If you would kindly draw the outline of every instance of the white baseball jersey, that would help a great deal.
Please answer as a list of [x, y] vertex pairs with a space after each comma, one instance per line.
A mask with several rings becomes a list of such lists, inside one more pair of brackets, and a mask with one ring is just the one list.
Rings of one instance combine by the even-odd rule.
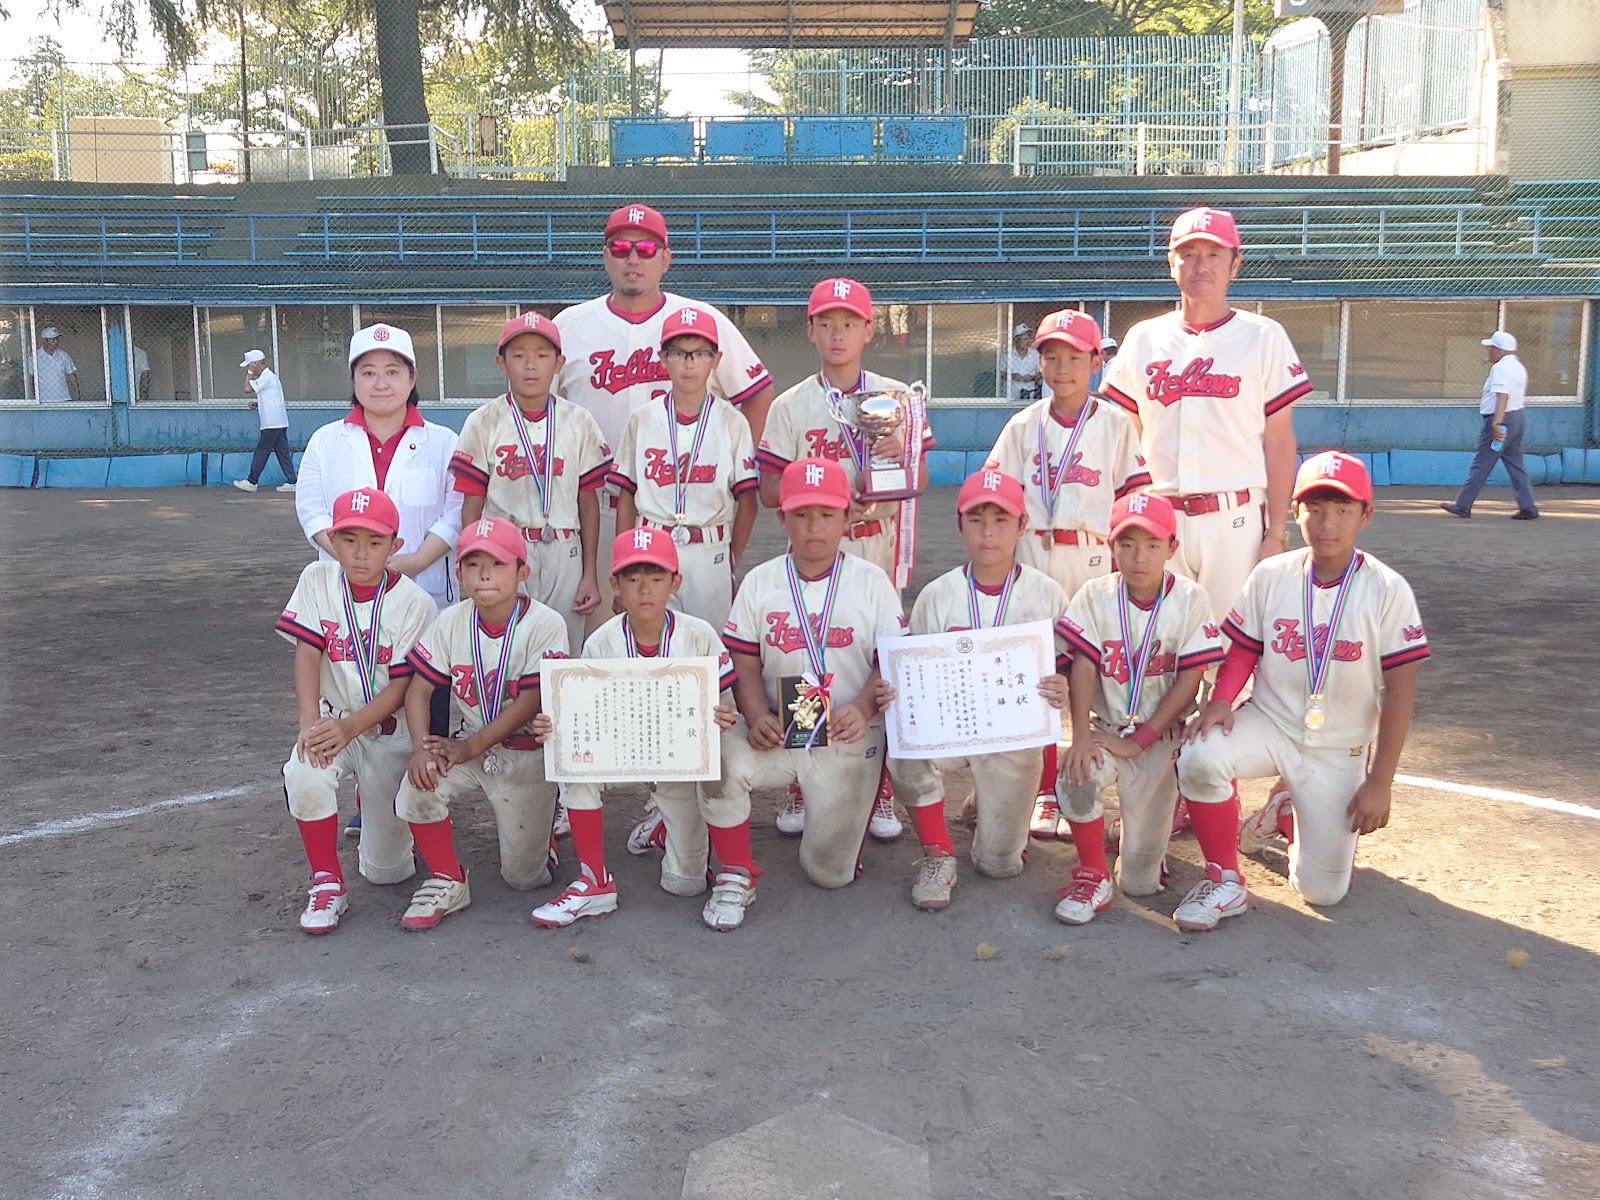
[[[635, 644], [640, 657], [708, 657], [718, 659], [721, 690], [726, 691], [733, 689], [735, 677], [729, 653], [715, 629], [707, 622], [691, 614], [668, 611], [661, 645]], [[587, 638], [581, 650], [584, 659], [619, 659], [629, 657], [626, 631], [628, 618], [625, 613], [613, 617]]]
[[559, 380], [559, 392], [595, 416], [607, 445], [618, 446], [628, 417], [642, 404], [667, 394], [671, 383], [658, 355], [664, 318], [687, 304], [706, 309], [715, 316], [721, 360], [711, 379], [711, 390], [737, 406], [772, 383], [770, 375], [743, 335], [720, 310], [665, 292], [658, 308], [646, 314], [619, 313], [607, 295], [567, 308], [553, 318], [561, 333], [566, 361]]
[[[825, 458], [841, 462], [854, 488], [858, 472], [844, 433], [827, 404], [825, 387], [819, 375], [814, 374], [777, 396], [770, 410], [757, 453], [757, 462], [762, 470], [779, 474], [791, 463], [807, 457]], [[872, 372], [863, 372], [863, 390], [906, 390], [907, 384]], [[936, 446], [930, 422], [924, 426], [921, 449], [925, 452]], [[891, 504], [880, 506], [878, 515], [887, 520], [896, 519], [898, 506]]]
[[1012, 625], [1042, 620], [1055, 623], [1066, 609], [1067, 599], [1061, 586], [1043, 572], [1019, 563], [1013, 571], [1011, 588], [1003, 615], [999, 610], [1002, 588], [969, 587], [966, 567], [956, 568], [932, 580], [922, 589], [913, 606], [909, 621], [909, 633], [920, 635], [974, 629], [972, 603], [977, 605], [978, 628], [992, 628], [999, 624]]
[[[412, 648], [407, 661], [414, 672], [437, 687], [449, 687], [451, 694], [451, 736], [468, 737], [487, 725], [481, 706], [480, 688], [499, 694], [506, 705], [526, 690], [540, 688], [539, 664], [544, 658], [568, 656], [567, 625], [561, 616], [538, 601], [523, 597], [520, 601], [509, 657], [503, 677], [499, 671], [505, 628], [484, 625], [479, 629], [477, 654], [483, 665], [485, 680], [480, 681], [474, 659], [474, 602], [466, 599], [445, 609]], [[513, 733], [531, 733], [531, 723]]]
[[1262, 441], [1266, 419], [1313, 390], [1285, 329], [1271, 318], [1233, 309], [1221, 322], [1202, 328], [1187, 326], [1176, 311], [1134, 324], [1122, 342], [1118, 356], [1101, 384], [1103, 394], [1141, 419], [1143, 447], [1156, 492], [1168, 495], [1196, 495], [1266, 487], [1266, 467]]
[[[1087, 656], [1099, 664], [1096, 691], [1091, 704], [1091, 712], [1112, 726], [1121, 727], [1129, 720], [1130, 663], [1144, 641], [1152, 609], [1130, 600], [1128, 616], [1130, 646], [1124, 643], [1118, 609], [1120, 575], [1113, 574], [1088, 580], [1070, 601], [1056, 631], [1073, 653]], [[1206, 668], [1224, 658], [1219, 633], [1206, 592], [1197, 582], [1167, 572], [1144, 672], [1144, 682], [1134, 720], [1146, 724], [1181, 671]]]
[[[878, 639], [905, 633], [906, 625], [896, 590], [885, 572], [860, 557], [841, 554], [827, 575], [815, 580], [801, 579], [801, 598], [814, 630], [825, 634], [824, 670], [833, 677], [829, 695], [835, 703], [850, 703], [861, 692], [874, 666]], [[791, 593], [787, 570], [788, 554], [752, 567], [739, 589], [722, 639], [731, 652], [760, 657], [770, 705], [777, 708], [780, 677], [811, 673], [812, 667]], [[833, 611], [825, 632], [819, 628], [829, 581], [837, 575]]]
[[259, 425], [262, 430], [285, 428], [289, 425], [284, 391], [279, 377], [269, 368], [265, 368], [253, 379], [246, 380], [247, 385], [256, 397]]
[[[1108, 536], [1112, 506], [1117, 497], [1152, 483], [1132, 421], [1113, 405], [1089, 397], [1073, 425], [1063, 422], [1051, 409], [1048, 398], [1029, 405], [1009, 419], [985, 462], [1023, 481], [1029, 531], [1050, 529], [1086, 531], [1102, 539]], [[1076, 428], [1082, 425], [1069, 462], [1062, 466], [1062, 458]], [[1060, 471], [1060, 483], [1051, 505], [1047, 490]], [[1040, 463], [1041, 427], [1046, 462]]]
[[67, 351], [58, 347], [52, 354], [40, 347], [35, 349], [34, 362], [35, 367], [36, 399], [41, 402], [61, 402], [70, 401], [72, 397], [67, 381], [68, 376], [76, 374], [75, 362]]
[[[683, 512], [688, 526], [701, 527], [732, 524], [738, 497], [759, 487], [750, 426], [727, 401], [710, 395], [698, 418], [686, 420], [676, 410], [670, 397], [638, 407], [628, 419], [611, 473], [611, 482], [632, 495], [642, 520], [667, 527], [676, 522], [678, 479], [685, 479]], [[703, 422], [704, 430], [697, 454], [693, 448]], [[670, 421], [674, 422], [676, 457], [674, 462]]]
[[[351, 630], [344, 607], [343, 570], [337, 562], [316, 561], [305, 567], [275, 627], [289, 642], [303, 642], [321, 651], [320, 691], [323, 701], [334, 714], [344, 715], [363, 707], [367, 700], [363, 694], [354, 639], [370, 637], [374, 596], [364, 589], [352, 589], [352, 606], [357, 629]], [[408, 577], [392, 572], [388, 576], [378, 616], [376, 667], [370, 690], [374, 698], [393, 679], [408, 677], [414, 672], [406, 657], [437, 615], [437, 607], [428, 593]], [[404, 725], [402, 711], [395, 715], [402, 730]]]
[[[1313, 732], [1303, 725], [1310, 691], [1304, 624], [1304, 589], [1312, 553], [1306, 550], [1264, 559], [1250, 572], [1241, 595], [1222, 625], [1225, 636], [1259, 655], [1251, 702], [1296, 743], [1312, 748], [1352, 748], [1371, 742], [1377, 734], [1385, 670], [1429, 657], [1427, 637], [1412, 590], [1404, 578], [1370, 554], [1357, 550], [1358, 565], [1350, 576], [1322, 694], [1323, 727]], [[1327, 642], [1327, 626], [1337, 588], [1315, 586], [1311, 621], [1317, 645]]]
[[[578, 493], [603, 487], [611, 466], [611, 451], [593, 417], [579, 405], [552, 395], [537, 420], [525, 417], [508, 393], [474, 410], [465, 420], [450, 466], [456, 492], [485, 496], [484, 516], [508, 519], [525, 530], [537, 530], [546, 523], [534, 474], [544, 478], [546, 441], [551, 436], [549, 422], [554, 416], [549, 524], [564, 531], [578, 528]], [[523, 446], [524, 438], [532, 455], [531, 463]]]

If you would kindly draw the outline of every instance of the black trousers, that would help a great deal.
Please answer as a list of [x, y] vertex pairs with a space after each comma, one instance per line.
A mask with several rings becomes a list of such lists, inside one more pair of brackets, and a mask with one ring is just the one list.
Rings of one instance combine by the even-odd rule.
[[257, 484], [270, 456], [275, 453], [288, 483], [295, 483], [297, 479], [286, 428], [261, 429], [253, 455], [248, 481], [253, 484]]

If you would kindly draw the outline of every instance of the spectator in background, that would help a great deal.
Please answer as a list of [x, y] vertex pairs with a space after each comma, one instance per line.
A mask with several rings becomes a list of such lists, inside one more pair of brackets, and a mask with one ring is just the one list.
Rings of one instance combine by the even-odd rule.
[[[250, 408], [258, 411], [260, 434], [254, 452], [248, 480], [234, 480], [234, 486], [242, 491], [255, 492], [269, 457], [275, 453], [287, 481], [276, 489], [281, 492], [294, 492], [296, 488], [296, 474], [287, 433], [288, 417], [284, 392], [279, 378], [266, 364], [264, 351], [253, 349], [246, 353], [240, 365], [246, 373], [245, 386], [254, 393], [255, 399], [250, 402]], [[149, 372], [147, 362], [141, 379], [141, 396]]]
[[1500, 329], [1480, 343], [1486, 347], [1490, 369], [1482, 390], [1479, 413], [1481, 421], [1473, 460], [1466, 480], [1454, 502], [1441, 503], [1443, 510], [1459, 518], [1470, 518], [1472, 506], [1488, 479], [1497, 460], [1505, 463], [1517, 505], [1514, 520], [1534, 520], [1541, 516], [1534, 501], [1530, 480], [1523, 462], [1524, 405], [1528, 381], [1527, 369], [1517, 356], [1518, 341], [1513, 334]]
[[1101, 380], [1109, 371], [1116, 358], [1118, 350], [1118, 341], [1113, 337], [1106, 335], [1101, 342], [1101, 366], [1091, 375], [1090, 388], [1091, 392], [1098, 394]]
[[1026, 323], [1018, 323], [1013, 330], [1013, 339], [1008, 354], [1008, 378], [1010, 399], [1014, 403], [1026, 403], [1040, 398], [1042, 376], [1039, 354], [1032, 341], [1032, 328]]
[[41, 332], [41, 347], [36, 351], [34, 376], [37, 390], [37, 400], [42, 403], [77, 401], [81, 399], [75, 364], [69, 353], [60, 347], [58, 328], [48, 325]]

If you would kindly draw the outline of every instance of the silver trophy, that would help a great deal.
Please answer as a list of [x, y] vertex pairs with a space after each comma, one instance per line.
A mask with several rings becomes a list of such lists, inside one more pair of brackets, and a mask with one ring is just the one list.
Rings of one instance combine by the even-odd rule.
[[[863, 444], [865, 458], [855, 484], [858, 497], [864, 503], [908, 499], [920, 495], [922, 489], [917, 484], [916, 465], [920, 460], [927, 392], [920, 380], [905, 390], [885, 389], [848, 394], [830, 386], [827, 393], [827, 403], [831, 413], [843, 428], [847, 426], [858, 434]], [[898, 462], [873, 455], [870, 448], [879, 439], [901, 433], [902, 460]]]

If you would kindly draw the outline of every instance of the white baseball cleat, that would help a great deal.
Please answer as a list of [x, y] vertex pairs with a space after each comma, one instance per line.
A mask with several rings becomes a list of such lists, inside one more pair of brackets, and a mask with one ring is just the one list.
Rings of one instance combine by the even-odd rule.
[[886, 842], [897, 840], [903, 833], [903, 825], [895, 812], [892, 790], [881, 790], [875, 798], [872, 813], [869, 819], [868, 832], [875, 840]]
[[1093, 868], [1080, 866], [1073, 869], [1070, 883], [1058, 891], [1058, 903], [1053, 912], [1057, 920], [1070, 925], [1085, 925], [1111, 906], [1114, 893], [1113, 886], [1108, 874]]
[[276, 491], [283, 493], [293, 493], [298, 489], [295, 483], [287, 482], [277, 486]]
[[666, 832], [664, 820], [658, 808], [648, 809], [643, 820], [633, 827], [627, 840], [627, 849], [630, 854], [637, 856], [647, 855], [652, 849], [664, 849], [666, 842]]
[[415, 931], [430, 929], [440, 923], [445, 917], [468, 907], [470, 903], [470, 891], [466, 881], [434, 874], [417, 890], [401, 921], [403, 928]]
[[327, 875], [315, 878], [308, 894], [308, 903], [300, 918], [300, 928], [308, 934], [317, 935], [329, 933], [337, 928], [341, 916], [348, 909], [348, 901], [342, 881]]
[[718, 874], [711, 894], [703, 908], [702, 917], [707, 927], [720, 932], [730, 931], [739, 927], [743, 922], [746, 910], [756, 899], [756, 886], [754, 880], [740, 871], [727, 870]]
[[1178, 928], [1185, 931], [1209, 931], [1215, 929], [1223, 919], [1243, 914], [1249, 907], [1248, 893], [1241, 876], [1236, 872], [1222, 869], [1215, 864], [1207, 864], [1206, 877], [1190, 891], [1174, 912], [1174, 921]]
[[917, 860], [918, 876], [912, 887], [911, 898], [915, 907], [927, 911], [939, 911], [948, 907], [957, 876], [956, 860], [951, 854]]
[[565, 805], [557, 803], [552, 830], [552, 836], [558, 838], [570, 835], [571, 826]]
[[613, 878], [597, 884], [586, 878], [580, 878], [559, 895], [532, 911], [531, 919], [534, 924], [546, 928], [561, 928], [572, 924], [581, 917], [600, 917], [616, 911], [618, 904], [618, 892]]
[[1247, 855], [1255, 855], [1272, 843], [1283, 838], [1279, 823], [1280, 816], [1290, 810], [1291, 794], [1287, 784], [1281, 784], [1271, 794], [1266, 804], [1241, 824], [1238, 842], [1240, 852]]
[[1066, 822], [1055, 796], [1046, 794], [1037, 796], [1029, 828], [1030, 836], [1040, 839], [1052, 839], [1062, 836], [1070, 837], [1070, 826]]
[[784, 803], [777, 813], [776, 826], [779, 833], [788, 836], [799, 836], [804, 832], [805, 822], [805, 808], [803, 795], [796, 786], [791, 785]]
[[236, 489], [247, 492], [253, 493], [258, 490], [258, 485], [247, 480], [234, 480], [233, 485]]

